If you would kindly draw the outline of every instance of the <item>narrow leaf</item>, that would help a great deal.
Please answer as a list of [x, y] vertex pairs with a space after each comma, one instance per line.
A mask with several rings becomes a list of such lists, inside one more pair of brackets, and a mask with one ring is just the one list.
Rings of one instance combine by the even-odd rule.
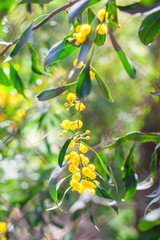
[[149, 176], [143, 181], [137, 184], [136, 190], [144, 190], [150, 188], [153, 184], [153, 179], [151, 174], [150, 176]]
[[8, 56], [4, 62], [10, 61], [11, 59], [15, 57], [24, 46], [28, 43], [31, 38], [32, 34], [32, 30], [34, 22], [23, 32], [23, 33], [17, 43], [10, 55]]
[[91, 81], [89, 72], [90, 70], [90, 60], [82, 70], [78, 78], [77, 86], [76, 90], [77, 96], [81, 99], [82, 99], [89, 95], [89, 94], [91, 90]]
[[31, 44], [28, 44], [28, 46], [30, 50], [31, 54], [32, 66], [32, 71], [37, 74], [44, 75], [49, 75], [45, 73], [40, 69], [40, 67], [38, 65], [38, 55], [34, 48], [33, 48]]
[[52, 89], [46, 90], [39, 94], [37, 97], [39, 101], [44, 101], [49, 100], [56, 97], [64, 92], [69, 89], [77, 83], [77, 82], [77, 81], [64, 86]]
[[126, 12], [130, 14], [134, 14], [141, 13], [139, 14], [150, 12], [152, 9], [152, 12], [155, 11], [159, 10], [157, 8], [159, 7], [160, 9], [160, 3], [158, 2], [151, 5], [146, 6], [138, 2], [136, 3], [134, 3], [130, 5], [122, 6], [118, 6], [118, 8], [122, 11]]
[[107, 85], [97, 71], [91, 66], [90, 67], [94, 73], [95, 73], [97, 82], [102, 93], [107, 100], [111, 102], [114, 102], [113, 97], [112, 99], [111, 93]]
[[153, 42], [158, 35], [160, 31], [160, 11], [156, 11], [158, 12], [153, 13], [145, 18], [142, 23], [139, 29], [138, 34], [140, 39], [143, 44], [147, 46]]
[[74, 52], [78, 47], [76, 46], [71, 45], [66, 39], [65, 41], [61, 41], [57, 43], [53, 46], [52, 47], [48, 52], [45, 58], [44, 65], [45, 66], [56, 63], [56, 62], [61, 60], [65, 58]]
[[133, 65], [129, 59], [128, 59], [120, 46], [117, 42], [112, 33], [111, 31], [110, 33], [110, 38], [113, 46], [123, 66], [126, 71], [131, 78], [134, 79], [135, 77], [136, 71]]
[[63, 167], [61, 168], [58, 166], [53, 172], [50, 178], [49, 183], [49, 192], [54, 201], [57, 201], [57, 193], [56, 188], [57, 180], [59, 176], [63, 169]]
[[90, 212], [89, 218], [91, 222], [97, 231], [100, 231], [96, 224], [95, 223], [93, 216], [92, 212], [91, 214]]
[[82, 0], [78, 2], [71, 7], [68, 14], [68, 20], [69, 22], [73, 22], [75, 18], [79, 16], [82, 13], [86, 6], [89, 1], [90, 0]]
[[12, 64], [10, 62], [10, 79], [12, 83], [19, 93], [23, 95], [25, 98], [24, 92], [24, 88], [23, 83], [17, 72], [14, 68]]
[[17, 4], [26, 4], [30, 3], [39, 4], [47, 4], [51, 2], [52, 1], [54, 0], [23, 0], [19, 3]]
[[151, 141], [156, 143], [160, 142], [160, 133], [146, 133], [136, 132], [132, 132], [127, 134], [126, 135], [115, 140], [116, 141], [112, 143], [103, 147], [103, 149], [111, 149], [115, 148], [120, 145], [128, 141], [132, 141], [144, 143], [145, 142], [151, 142]]
[[94, 19], [96, 15], [89, 7], [88, 12], [88, 24], [90, 25]]
[[134, 144], [131, 149], [129, 154], [125, 160], [123, 170], [122, 178], [126, 189], [125, 198], [127, 200], [131, 198], [132, 198], [136, 191], [136, 183], [135, 170], [133, 162], [134, 158], [134, 154], [136, 145]]
[[73, 138], [73, 136], [69, 138], [64, 144], [60, 151], [58, 158], [58, 163], [60, 167], [62, 166], [66, 152], [67, 149], [70, 143]]
[[3, 70], [1, 66], [0, 68], [0, 84], [7, 86], [11, 85], [10, 84], [10, 83], [7, 76], [6, 75]]
[[83, 141], [83, 144], [89, 148], [89, 149], [95, 153], [99, 160], [101, 164], [101, 165], [106, 173], [112, 180], [116, 188], [117, 191], [117, 186], [116, 182], [114, 178], [107, 168], [100, 156], [96, 151], [85, 143]]

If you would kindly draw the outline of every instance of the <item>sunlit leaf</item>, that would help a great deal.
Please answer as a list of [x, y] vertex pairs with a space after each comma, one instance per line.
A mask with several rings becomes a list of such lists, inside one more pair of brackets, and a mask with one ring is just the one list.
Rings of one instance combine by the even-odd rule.
[[18, 73], [15, 69], [11, 63], [10, 64], [10, 79], [12, 83], [19, 93], [23, 95], [25, 98], [24, 91], [24, 86], [22, 81], [19, 75], [18, 74]]
[[89, 94], [91, 90], [91, 85], [90, 72], [89, 74], [90, 68], [90, 60], [82, 70], [78, 78], [77, 86], [76, 90], [77, 96], [81, 99], [85, 98], [88, 94], [89, 96]]
[[125, 198], [127, 200], [131, 198], [132, 198], [136, 191], [136, 182], [135, 169], [133, 161], [134, 159], [134, 154], [136, 145], [134, 144], [131, 149], [129, 154], [125, 160], [123, 170], [122, 178], [126, 189]]
[[92, 10], [92, 9], [89, 8], [88, 11], [88, 24], [90, 25], [94, 19], [96, 15]]
[[136, 74], [136, 71], [133, 65], [129, 59], [128, 59], [120, 46], [117, 42], [112, 33], [110, 31], [110, 38], [113, 46], [123, 66], [126, 71], [131, 78], [134, 79]]
[[58, 178], [63, 169], [63, 167], [61, 168], [58, 166], [53, 172], [50, 178], [49, 183], [49, 192], [54, 201], [57, 201], [57, 195], [56, 186]]
[[113, 97], [112, 99], [111, 93], [107, 85], [97, 71], [91, 66], [90, 67], [95, 74], [98, 85], [103, 95], [108, 101], [113, 102], [114, 102]]
[[61, 60], [65, 58], [71, 54], [77, 49], [78, 49], [78, 47], [71, 45], [66, 39], [65, 41], [61, 41], [57, 43], [53, 46], [52, 47], [48, 52], [45, 58], [44, 65], [45, 66], [56, 63], [56, 62]]
[[136, 190], [144, 190], [150, 188], [153, 184], [153, 179], [151, 175], [149, 176], [143, 181], [137, 184]]
[[108, 149], [106, 148], [110, 149], [115, 148], [120, 145], [128, 141], [132, 141], [144, 143], [145, 142], [156, 142], [156, 143], [160, 142], [160, 133], [146, 133], [136, 132], [132, 132], [130, 133], [129, 133], [122, 137], [115, 139], [115, 141], [114, 142], [103, 147], [103, 149]]
[[158, 35], [160, 31], [160, 11], [157, 11], [146, 17], [143, 21], [139, 29], [138, 34], [140, 39], [143, 44], [148, 46], [148, 45], [152, 43]]
[[30, 50], [31, 54], [32, 66], [32, 71], [37, 74], [44, 75], [49, 75], [45, 73], [40, 69], [40, 67], [38, 65], [38, 55], [34, 48], [33, 48], [31, 44], [28, 44], [28, 46]]
[[71, 83], [67, 85], [60, 87], [52, 89], [49, 89], [44, 91], [37, 96], [38, 100], [41, 101], [45, 101], [56, 97], [64, 92], [69, 89], [77, 83], [78, 82], [75, 82]]
[[160, 208], [156, 209], [155, 209], [150, 212], [141, 219], [138, 225], [138, 226], [142, 231], [146, 231], [158, 225], [160, 225]]
[[1, 66], [0, 68], [0, 84], [7, 86], [11, 85], [10, 84], [10, 83], [7, 76], [6, 75], [3, 70]]

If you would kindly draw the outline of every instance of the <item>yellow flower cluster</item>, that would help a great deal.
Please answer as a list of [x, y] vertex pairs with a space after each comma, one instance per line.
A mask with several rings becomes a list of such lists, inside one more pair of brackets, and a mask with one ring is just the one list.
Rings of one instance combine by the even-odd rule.
[[83, 25], [78, 25], [76, 28], [76, 33], [73, 34], [73, 37], [76, 39], [75, 44], [77, 46], [78, 46], [82, 43], [84, 43], [87, 39], [87, 37], [90, 33], [92, 29], [90, 25], [88, 24], [81, 24]]
[[[69, 165], [68, 169], [72, 174], [72, 178], [70, 182], [71, 188], [72, 186], [72, 191], [76, 191], [81, 194], [86, 190], [89, 190], [91, 194], [95, 194], [95, 190], [96, 186], [95, 183], [98, 184], [100, 183], [94, 179], [96, 178], [96, 175], [94, 171], [95, 169], [95, 165], [93, 164], [89, 164], [89, 158], [84, 156], [84, 154], [77, 153], [73, 151], [65, 156], [65, 159]], [[88, 148], [86, 147], [81, 143], [80, 144], [79, 151], [83, 152], [83, 153], [88, 151]]]

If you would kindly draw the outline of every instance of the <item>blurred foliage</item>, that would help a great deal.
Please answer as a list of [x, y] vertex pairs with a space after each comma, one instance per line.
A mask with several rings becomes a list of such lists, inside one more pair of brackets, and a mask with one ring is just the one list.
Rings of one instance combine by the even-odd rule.
[[[47, 89], [57, 89], [61, 91], [61, 87], [77, 80], [80, 71], [76, 71], [71, 80], [67, 77], [73, 66], [74, 59], [78, 58], [79, 49], [68, 57], [44, 69], [43, 65], [48, 51], [52, 46], [66, 37], [70, 31], [72, 24], [67, 23], [67, 10], [57, 14], [37, 30], [32, 32], [30, 42], [25, 41], [25, 46], [18, 50], [18, 54], [9, 62], [2, 63], [13, 52], [14, 46], [10, 48], [1, 57], [0, 78], [0, 193], [0, 239], [24, 239], [44, 240], [57, 239], [89, 239], [110, 239], [137, 240], [141, 239], [150, 240], [159, 240], [159, 210], [153, 210], [143, 217], [145, 209], [149, 202], [145, 195], [151, 193], [159, 184], [159, 162], [160, 154], [156, 144], [159, 140], [154, 143], [147, 143], [133, 139], [137, 142], [134, 157], [134, 166], [130, 150], [134, 142], [128, 141], [112, 150], [106, 149], [98, 153], [104, 164], [108, 165], [109, 170], [116, 180], [118, 187], [118, 194], [114, 188], [106, 187], [106, 181], [112, 184], [112, 181], [103, 170], [97, 156], [90, 152], [89, 155], [91, 160], [96, 166], [97, 172], [101, 174], [102, 187], [107, 189], [117, 202], [119, 206], [119, 215], [106, 205], [101, 204], [98, 198], [90, 202], [87, 197], [83, 199], [78, 199], [78, 194], [67, 191], [62, 208], [67, 214], [58, 210], [44, 211], [55, 205], [49, 194], [48, 184], [51, 173], [58, 166], [58, 155], [63, 142], [58, 136], [61, 130], [59, 126], [63, 119], [70, 115], [70, 120], [74, 119], [74, 112], [68, 116], [64, 109], [64, 104], [66, 96], [65, 92], [60, 95], [54, 92], [57, 97], [45, 102], [37, 100], [37, 96]], [[107, 35], [105, 45], [94, 48], [94, 55], [92, 59], [92, 65], [96, 72], [100, 74], [101, 88], [98, 88], [98, 81], [93, 80], [90, 94], [87, 98], [86, 106], [87, 110], [82, 113], [82, 119], [85, 124], [85, 129], [90, 129], [91, 133], [90, 145], [98, 151], [114, 141], [130, 132], [139, 131], [146, 133], [155, 132], [160, 132], [159, 119], [160, 121], [159, 96], [149, 94], [160, 90], [160, 40], [159, 35], [153, 43], [146, 47], [155, 37], [154, 33], [158, 34], [160, 23], [153, 31], [153, 35], [141, 42], [138, 36], [138, 31], [148, 16], [134, 14], [129, 16], [125, 11], [117, 10], [120, 27], [115, 31], [114, 36], [117, 42], [113, 44], [114, 40]], [[19, 36], [23, 34], [36, 18], [41, 17], [34, 24], [38, 23], [49, 13], [68, 2], [64, 1], [39, 1], [32, 1], [8, 0], [0, 2], [0, 52]], [[156, 183], [150, 188], [142, 187], [143, 191], [137, 191], [135, 195], [131, 200], [125, 201], [125, 186], [123, 182], [128, 177], [133, 177], [134, 185], [132, 195], [135, 190], [135, 181], [140, 182], [147, 178], [150, 174], [149, 166], [152, 158], [151, 171]], [[136, 67], [136, 78], [132, 80], [123, 67], [123, 63], [126, 59], [125, 54]], [[58, 191], [58, 200], [62, 198], [69, 185], [68, 179], [62, 183]], [[73, 207], [76, 201], [85, 203], [90, 212], [86, 208], [81, 209], [78, 204], [78, 209], [74, 212]], [[95, 13], [107, 3], [103, 0], [91, 8]], [[139, 2], [144, 6], [149, 6], [160, 1], [143, 0]], [[116, 5], [120, 6], [135, 3], [135, 1], [123, 1], [119, 0]], [[151, 209], [158, 208], [159, 193]], [[102, 80], [107, 86], [105, 93], [100, 91], [104, 86]], [[121, 49], [120, 55], [116, 52], [118, 44]], [[62, 177], [67, 177], [67, 171], [62, 171]], [[87, 21], [87, 12], [84, 12], [83, 18]], [[105, 99], [109, 97], [114, 99], [114, 103]], [[100, 233], [95, 229], [94, 225], [100, 228]], [[126, 165], [130, 159], [130, 170]], [[89, 216], [92, 221], [92, 226], [89, 220]], [[75, 91], [74, 84], [71, 89]], [[128, 172], [135, 173], [131, 176]], [[4, 221], [7, 225], [5, 229]]]

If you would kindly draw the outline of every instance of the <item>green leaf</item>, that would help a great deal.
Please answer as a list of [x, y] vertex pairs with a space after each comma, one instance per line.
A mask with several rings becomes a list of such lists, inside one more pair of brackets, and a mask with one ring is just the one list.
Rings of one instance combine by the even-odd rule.
[[130, 14], [145, 13], [149, 12], [151, 9], [153, 13], [154, 9], [155, 9], [156, 12], [157, 10], [158, 5], [159, 7], [159, 3], [156, 3], [149, 5], [146, 6], [138, 2], [136, 3], [134, 3], [130, 5], [122, 6], [117, 6], [120, 10], [126, 12]]
[[88, 62], [84, 68], [82, 70], [78, 78], [77, 86], [76, 91], [77, 95], [80, 99], [84, 98], [89, 95], [89, 94], [91, 90], [91, 81], [89, 72], [90, 70], [90, 61], [88, 61]]
[[24, 94], [24, 88], [23, 83], [17, 72], [14, 68], [12, 64], [10, 62], [10, 79], [12, 83], [19, 93], [23, 95], [25, 98], [26, 96]]
[[129, 59], [128, 59], [120, 46], [117, 42], [112, 33], [111, 31], [110, 33], [110, 38], [113, 46], [123, 66], [126, 71], [131, 78], [134, 79], [136, 74], [136, 71], [133, 65]]
[[95, 74], [97, 82], [102, 93], [107, 100], [111, 102], [114, 102], [113, 97], [112, 99], [111, 93], [108, 87], [102, 78], [96, 70], [91, 66], [90, 67]]
[[111, 178], [113, 182], [115, 187], [116, 187], [116, 191], [117, 190], [117, 186], [116, 182], [114, 178], [107, 168], [100, 156], [96, 151], [85, 143], [83, 141], [83, 144], [96, 154], [96, 155], [98, 158], [101, 164], [101, 165], [103, 168], [106, 174]]
[[79, 16], [82, 13], [86, 6], [89, 1], [90, 0], [82, 0], [78, 2], [71, 7], [68, 14], [68, 20], [69, 22], [73, 22], [75, 18]]
[[44, 75], [49, 75], [45, 73], [39, 68], [38, 63], [38, 55], [34, 48], [33, 48], [31, 44], [28, 44], [29, 49], [31, 53], [32, 65], [32, 71], [37, 74]]
[[65, 41], [61, 41], [57, 43], [53, 46], [52, 47], [48, 52], [45, 58], [44, 65], [45, 66], [56, 63], [56, 62], [61, 60], [65, 58], [74, 52], [78, 47], [76, 46], [71, 45], [66, 39]]
[[147, 46], [153, 42], [158, 35], [160, 31], [160, 11], [158, 11], [146, 17], [143, 21], [139, 29], [138, 34], [140, 39], [143, 44]]
[[64, 168], [60, 168], [59, 165], [53, 172], [50, 178], [49, 183], [49, 192], [54, 201], [57, 201], [57, 193], [56, 188], [57, 180], [60, 174], [63, 169]]
[[93, 216], [92, 212], [91, 214], [90, 212], [89, 218], [91, 222], [97, 231], [100, 231], [96, 224], [95, 223]]
[[10, 83], [7, 77], [2, 68], [1, 66], [0, 69], [0, 84], [7, 86], [11, 85], [10, 84]]
[[77, 81], [72, 83], [71, 83], [64, 86], [52, 89], [46, 90], [39, 94], [37, 97], [39, 101], [45, 101], [56, 97], [64, 92], [69, 89], [77, 83]]
[[94, 19], [96, 15], [89, 7], [88, 12], [88, 24], [90, 25]]
[[106, 34], [100, 35], [102, 34], [97, 33], [96, 40], [95, 38], [95, 43], [97, 46], [101, 46], [104, 45], [104, 44], [106, 40]]
[[[109, 17], [107, 19], [108, 21], [107, 22], [108, 28], [112, 30], [113, 31], [117, 29], [118, 19], [117, 10], [116, 1], [114, 0], [109, 0], [106, 6], [107, 7], [107, 11], [109, 15]], [[114, 19], [111, 19], [110, 17], [112, 14], [114, 17]]]
[[133, 132], [129, 133], [122, 137], [115, 139], [115, 141], [114, 142], [103, 147], [103, 149], [111, 149], [115, 148], [120, 145], [128, 141], [140, 142], [142, 143], [147, 142], [151, 142], [151, 141], [156, 143], [160, 142], [160, 133], [143, 133], [136, 131], [138, 132]]
[[135, 170], [133, 162], [134, 158], [134, 154], [136, 145], [134, 144], [131, 149], [129, 154], [125, 160], [123, 170], [122, 178], [126, 189], [125, 198], [127, 200], [131, 198], [132, 198], [136, 191], [136, 179]]
[[33, 20], [33, 22], [23, 33], [19, 39], [16, 45], [10, 55], [8, 56], [4, 62], [5, 62], [9, 61], [15, 57], [24, 46], [28, 43], [31, 38], [32, 34], [32, 30], [34, 22]]
[[153, 180], [154, 181], [156, 174], [157, 160], [157, 152], [156, 152], [159, 147], [160, 147], [160, 143], [158, 144], [157, 144], [154, 151], [152, 155], [152, 160], [150, 164], [150, 168]]
[[82, 0], [78, 2], [71, 7], [68, 14], [68, 20], [69, 22], [73, 22], [75, 18], [79, 16], [87, 9], [92, 6], [101, 1], [102, 0]]
[[1, 1], [0, 4], [0, 19], [2, 19], [9, 10], [15, 1], [16, 0], [4, 0], [6, 1]]
[[54, 0], [23, 0], [18, 4], [25, 4], [29, 3], [40, 4], [47, 4], [51, 2], [52, 1]]
[[159, 209], [155, 209], [150, 212], [141, 219], [138, 225], [138, 226], [142, 231], [146, 231], [160, 224], [160, 207]]
[[[96, 184], [97, 188], [100, 192], [103, 197], [103, 198], [112, 200], [113, 201], [109, 201], [107, 204], [107, 205], [112, 207], [118, 215], [118, 207], [117, 203], [113, 198], [104, 188], [99, 185]], [[95, 202], [97, 201], [94, 201], [94, 198], [93, 201]], [[103, 204], [102, 202], [101, 204]]]
[[73, 136], [69, 138], [64, 144], [60, 151], [58, 158], [58, 163], [60, 167], [62, 166], [66, 152], [67, 149], [70, 143], [73, 138]]

